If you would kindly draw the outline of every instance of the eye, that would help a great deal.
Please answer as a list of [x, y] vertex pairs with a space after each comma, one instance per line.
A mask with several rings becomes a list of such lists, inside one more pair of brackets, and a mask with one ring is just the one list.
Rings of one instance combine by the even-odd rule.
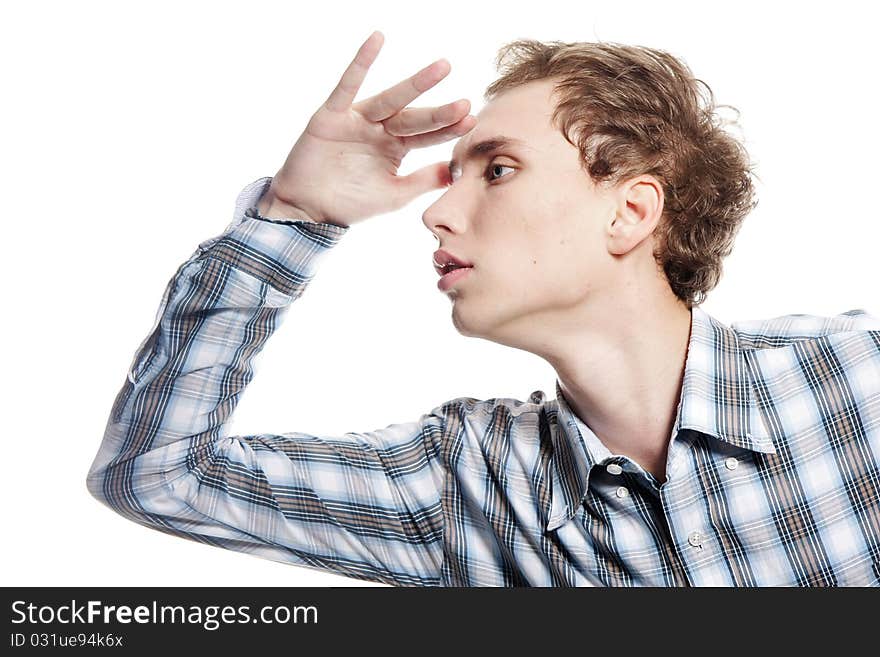
[[[505, 168], [514, 169], [514, 167], [503, 165], [501, 164], [497, 164], [493, 162], [487, 168], [484, 173], [484, 175], [488, 176], [490, 180], [497, 180], [497, 178], [492, 178], [491, 175], [496, 169], [503, 169]], [[503, 177], [503, 175], [499, 175], [498, 178]]]

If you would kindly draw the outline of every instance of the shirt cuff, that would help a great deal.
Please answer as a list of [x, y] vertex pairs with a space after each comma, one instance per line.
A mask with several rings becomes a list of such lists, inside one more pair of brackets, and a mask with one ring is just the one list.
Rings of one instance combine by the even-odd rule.
[[222, 261], [237, 269], [258, 277], [284, 293], [297, 295], [314, 275], [321, 255], [338, 243], [350, 227], [335, 224], [292, 219], [286, 220], [261, 218], [255, 211], [257, 204], [271, 183], [272, 177], [262, 177], [246, 186], [238, 195], [232, 220], [222, 234], [201, 242], [195, 255], [200, 258], [211, 257]]

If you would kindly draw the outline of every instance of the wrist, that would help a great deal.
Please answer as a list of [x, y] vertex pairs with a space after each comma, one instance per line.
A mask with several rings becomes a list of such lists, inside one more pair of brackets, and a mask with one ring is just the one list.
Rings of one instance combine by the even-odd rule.
[[288, 203], [277, 199], [270, 189], [262, 196], [257, 205], [257, 209], [260, 215], [268, 219], [284, 219], [303, 220], [318, 223], [310, 214], [300, 207], [294, 204]]

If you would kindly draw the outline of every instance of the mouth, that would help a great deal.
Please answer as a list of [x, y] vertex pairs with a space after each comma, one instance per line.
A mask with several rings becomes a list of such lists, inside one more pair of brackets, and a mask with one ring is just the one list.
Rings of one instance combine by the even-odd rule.
[[474, 266], [461, 258], [452, 254], [447, 251], [440, 249], [433, 254], [433, 263], [435, 271], [442, 276], [457, 268], [468, 268]]
[[461, 280], [468, 276], [473, 267], [467, 266], [469, 267], [450, 267], [448, 272], [441, 275], [437, 285], [440, 290], [445, 292], [451, 289]]
[[440, 249], [433, 254], [433, 261], [434, 269], [441, 278], [438, 282], [438, 288], [442, 291], [446, 291], [450, 289], [459, 281], [464, 278], [473, 267], [471, 263], [466, 262], [463, 258], [450, 253], [444, 249]]

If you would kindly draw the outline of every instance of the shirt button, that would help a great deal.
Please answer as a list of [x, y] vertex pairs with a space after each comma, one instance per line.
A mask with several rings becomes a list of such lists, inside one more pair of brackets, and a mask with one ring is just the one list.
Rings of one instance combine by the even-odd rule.
[[616, 493], [617, 497], [622, 498], [626, 497], [629, 493], [628, 489], [622, 486], [617, 488]]
[[689, 534], [688, 541], [692, 546], [697, 547], [701, 547], [703, 538], [702, 534], [698, 531], [694, 531]]
[[735, 470], [738, 466], [738, 460], [733, 457], [728, 457], [725, 462], [725, 466], [730, 470]]
[[608, 473], [614, 475], [618, 475], [622, 473], [622, 469], [620, 465], [613, 463], [606, 465], [606, 469]]

